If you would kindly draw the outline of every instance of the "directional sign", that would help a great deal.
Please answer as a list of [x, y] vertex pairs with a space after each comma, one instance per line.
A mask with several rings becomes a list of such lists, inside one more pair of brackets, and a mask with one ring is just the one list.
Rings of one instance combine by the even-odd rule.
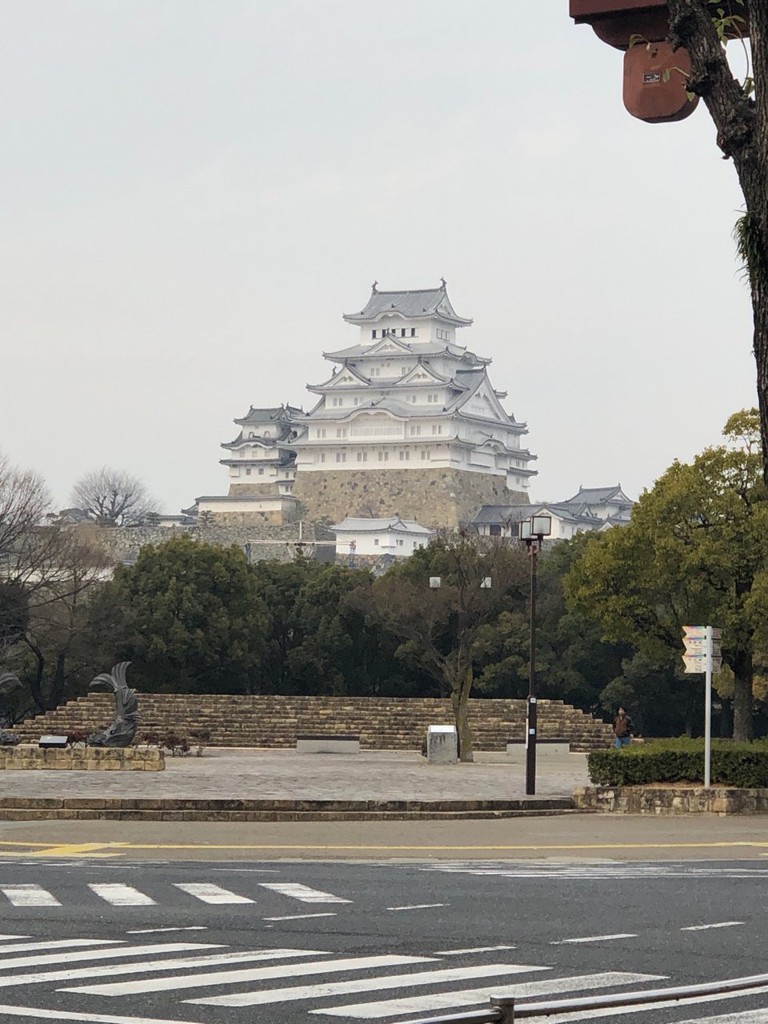
[[[706, 669], [706, 657], [698, 655], [683, 655], [684, 667], [685, 673], [705, 673]], [[719, 672], [722, 667], [722, 657], [712, 657], [712, 672]]]

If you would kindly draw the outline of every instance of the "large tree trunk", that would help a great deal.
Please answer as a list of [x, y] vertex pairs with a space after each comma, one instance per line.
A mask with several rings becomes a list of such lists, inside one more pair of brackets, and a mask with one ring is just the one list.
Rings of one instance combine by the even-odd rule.
[[473, 679], [472, 668], [470, 664], [466, 669], [459, 670], [458, 677], [451, 689], [451, 698], [459, 745], [459, 757], [462, 762], [473, 762], [473, 739], [468, 716], [468, 700], [470, 695]]
[[753, 662], [751, 652], [741, 652], [733, 659], [732, 666], [734, 674], [733, 721], [733, 739], [741, 741], [750, 741], [753, 737]]
[[[702, 97], [717, 128], [717, 142], [725, 157], [733, 160], [744, 196], [747, 269], [750, 282], [754, 325], [753, 344], [756, 364], [757, 392], [763, 450], [763, 474], [768, 485], [768, 4], [763, 0], [747, 0], [753, 72], [756, 88], [754, 97], [750, 97], [731, 73], [724, 55], [713, 18], [717, 17], [717, 6], [703, 0], [668, 0], [670, 15], [670, 40], [674, 46], [685, 46], [691, 57], [693, 72], [688, 83], [688, 89]], [[737, 5], [733, 13], [740, 13]]]

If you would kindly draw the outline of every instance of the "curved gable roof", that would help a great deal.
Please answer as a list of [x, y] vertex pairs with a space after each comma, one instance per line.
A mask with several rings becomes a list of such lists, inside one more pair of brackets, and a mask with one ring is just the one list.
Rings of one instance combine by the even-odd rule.
[[436, 317], [458, 327], [471, 325], [473, 319], [461, 318], [454, 310], [447, 295], [445, 281], [439, 288], [418, 290], [392, 291], [379, 291], [374, 284], [369, 300], [361, 311], [342, 315], [346, 321], [357, 324], [373, 322], [386, 315], [398, 314], [407, 319], [424, 319], [430, 317]]

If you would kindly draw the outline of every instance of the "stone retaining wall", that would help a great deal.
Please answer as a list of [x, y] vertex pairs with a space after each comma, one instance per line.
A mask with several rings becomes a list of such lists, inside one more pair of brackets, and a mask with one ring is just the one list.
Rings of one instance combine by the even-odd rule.
[[165, 769], [164, 753], [156, 748], [133, 747], [123, 748], [94, 748], [75, 746], [64, 748], [42, 748], [33, 744], [20, 744], [13, 747], [0, 747], [0, 770], [78, 770], [161, 771]]
[[292, 495], [301, 501], [309, 518], [330, 517], [333, 522], [339, 522], [346, 516], [386, 517], [398, 515], [404, 518], [417, 520], [421, 525], [432, 528], [455, 528], [460, 522], [471, 520], [482, 504], [528, 503], [528, 493], [508, 490], [504, 477], [466, 471], [442, 469], [381, 469], [376, 472], [360, 470], [313, 472], [298, 472]]
[[662, 786], [585, 787], [574, 790], [574, 804], [578, 809], [602, 812], [653, 815], [667, 815], [705, 813], [721, 815], [736, 814], [747, 815], [768, 813], [768, 789], [744, 789], [714, 786], [708, 789], [701, 786], [666, 785]]

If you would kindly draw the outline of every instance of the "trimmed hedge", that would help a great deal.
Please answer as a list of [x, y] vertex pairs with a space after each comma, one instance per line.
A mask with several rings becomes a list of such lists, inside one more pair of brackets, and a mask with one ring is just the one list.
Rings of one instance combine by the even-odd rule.
[[[704, 772], [704, 740], [682, 738], [673, 740], [659, 740], [642, 744], [635, 744], [620, 750], [614, 749], [589, 753], [587, 759], [590, 778], [594, 785], [614, 786], [651, 785], [655, 783], [680, 783], [703, 784]], [[712, 741], [711, 780], [713, 784], [743, 788], [768, 788], [768, 742], [738, 743], [726, 740]]]

